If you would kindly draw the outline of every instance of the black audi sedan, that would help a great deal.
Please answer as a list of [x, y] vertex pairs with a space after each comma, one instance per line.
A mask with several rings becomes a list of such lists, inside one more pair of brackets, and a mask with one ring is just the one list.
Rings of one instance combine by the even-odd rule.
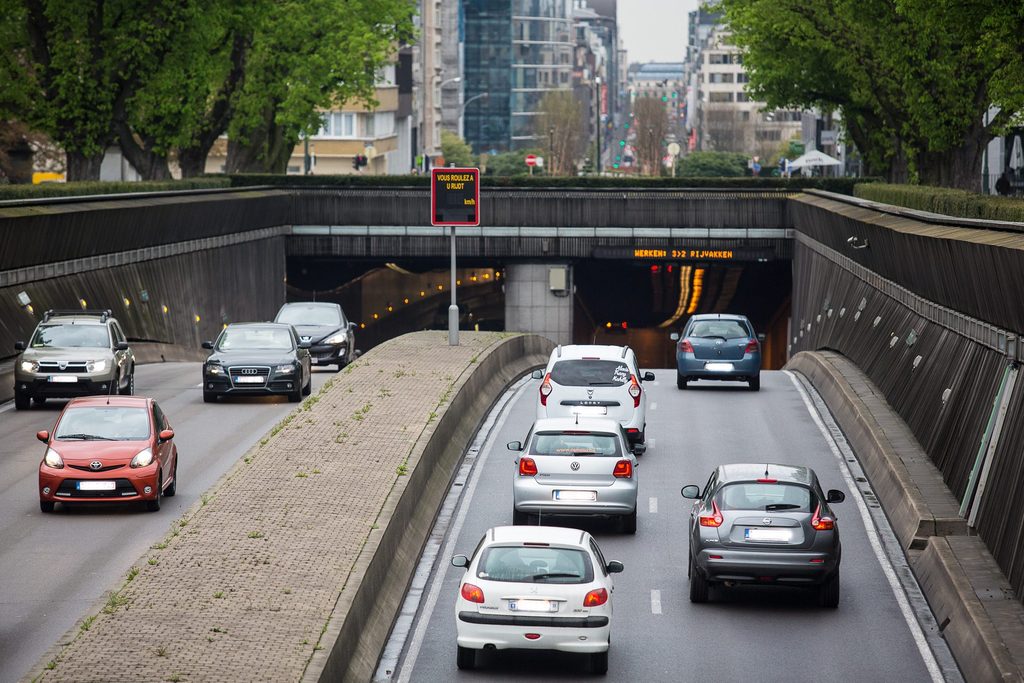
[[355, 350], [354, 332], [356, 324], [348, 321], [340, 305], [327, 302], [295, 302], [284, 304], [275, 316], [275, 322], [290, 324], [295, 327], [301, 341], [309, 342], [312, 361], [315, 365], [336, 365], [336, 371], [340, 371], [360, 353]]
[[213, 351], [203, 365], [203, 394], [205, 402], [216, 402], [220, 396], [285, 394], [290, 401], [299, 402], [303, 395], [311, 394], [311, 363], [308, 342], [300, 341], [298, 334], [292, 325], [274, 323], [236, 323], [226, 326], [215, 342], [204, 341], [202, 347]]
[[740, 584], [781, 585], [815, 589], [821, 607], [838, 607], [840, 593], [839, 578], [841, 551], [838, 523], [829, 505], [844, 501], [846, 495], [838, 490], [823, 492], [815, 472], [809, 467], [759, 463], [722, 465], [715, 469], [704, 488], [692, 484], [681, 489], [683, 497], [695, 500], [690, 515], [689, 569], [690, 601], [699, 603], [707, 601], [711, 587], [727, 587]]

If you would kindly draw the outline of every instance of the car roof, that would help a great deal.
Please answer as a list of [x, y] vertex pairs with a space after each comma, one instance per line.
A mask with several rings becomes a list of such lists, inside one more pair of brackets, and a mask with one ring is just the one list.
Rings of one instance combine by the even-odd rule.
[[83, 315], [67, 314], [65, 315], [54, 315], [41, 322], [41, 324], [50, 325], [56, 323], [87, 324], [100, 325], [104, 325], [109, 321], [113, 320], [113, 318], [108, 318], [102, 319], [98, 316], [92, 315]]
[[582, 417], [578, 419], [571, 417], [564, 417], [542, 418], [536, 420], [533, 427], [533, 432], [542, 431], [596, 431], [609, 432], [615, 434], [619, 432], [620, 424], [617, 420], [608, 418]]
[[587, 532], [567, 527], [529, 526], [519, 526], [507, 526], [493, 527], [486, 532], [485, 537], [488, 543], [522, 543], [526, 542], [549, 543], [564, 545], [582, 545]]
[[598, 358], [604, 360], [623, 360], [628, 354], [629, 347], [610, 345], [567, 345], [558, 347], [552, 352], [552, 358], [557, 361], [566, 360], [579, 360], [585, 358]]
[[810, 486], [815, 476], [813, 471], [810, 467], [768, 463], [739, 463], [718, 466], [719, 480], [723, 483], [739, 481], [753, 481], [764, 477], [771, 478], [781, 482], [794, 483]]
[[99, 395], [80, 397], [71, 399], [64, 408], [66, 409], [74, 407], [103, 406], [130, 407], [147, 407], [151, 399], [143, 396]]
[[290, 329], [294, 326], [289, 323], [263, 322], [240, 322], [236, 323], [229, 323], [227, 328], [236, 327], [267, 328], [278, 329], [282, 328], [286, 329]]
[[704, 320], [720, 320], [749, 321], [746, 315], [734, 314], [725, 314], [720, 313], [716, 314], [694, 314], [690, 319], [695, 321]]
[[339, 304], [332, 302], [288, 302], [283, 304], [281, 308], [296, 306], [309, 307], [329, 307], [340, 308]]

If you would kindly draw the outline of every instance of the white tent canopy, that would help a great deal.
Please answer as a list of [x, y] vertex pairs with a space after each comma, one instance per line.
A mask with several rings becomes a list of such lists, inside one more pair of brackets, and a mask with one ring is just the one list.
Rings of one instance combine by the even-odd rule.
[[842, 165], [841, 161], [821, 152], [817, 150], [812, 150], [792, 161], [789, 165], [793, 168], [799, 168], [819, 166], [831, 166]]

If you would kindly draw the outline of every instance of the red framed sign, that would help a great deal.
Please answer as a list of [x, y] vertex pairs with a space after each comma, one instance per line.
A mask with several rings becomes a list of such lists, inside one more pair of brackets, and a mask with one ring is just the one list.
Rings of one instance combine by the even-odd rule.
[[431, 226], [476, 226], [480, 225], [479, 210], [479, 168], [432, 168], [431, 173]]

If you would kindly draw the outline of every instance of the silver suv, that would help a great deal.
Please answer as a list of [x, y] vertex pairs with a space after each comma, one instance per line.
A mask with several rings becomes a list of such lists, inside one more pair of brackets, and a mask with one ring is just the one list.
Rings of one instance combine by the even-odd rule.
[[133, 394], [135, 358], [121, 327], [110, 311], [62, 311], [48, 310], [28, 343], [16, 341], [15, 350], [22, 352], [15, 364], [14, 404], [18, 410], [28, 409], [33, 401], [40, 406], [49, 398], [64, 398], [97, 394]]

